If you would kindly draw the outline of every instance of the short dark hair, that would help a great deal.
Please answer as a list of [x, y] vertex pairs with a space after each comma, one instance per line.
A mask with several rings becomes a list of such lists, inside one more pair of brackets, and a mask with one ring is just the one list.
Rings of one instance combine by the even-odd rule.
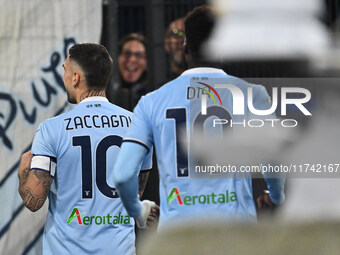
[[187, 14], [185, 18], [184, 23], [186, 35], [186, 42], [188, 49], [193, 57], [197, 59], [201, 57], [201, 48], [203, 44], [210, 36], [212, 31], [215, 24], [215, 20], [212, 9], [209, 5], [205, 5], [197, 7]]
[[89, 87], [94, 87], [102, 89], [106, 87], [109, 81], [112, 71], [112, 67], [113, 63], [112, 59], [110, 55], [105, 47], [99, 44], [91, 43], [82, 43], [73, 45], [69, 50], [69, 54], [70, 60], [74, 61], [81, 67], [84, 72], [86, 82]]
[[141, 43], [145, 48], [147, 51], [147, 45], [145, 37], [143, 35], [136, 33], [131, 33], [129, 34], [124, 36], [119, 42], [118, 50], [118, 54], [122, 53], [123, 46], [124, 46], [127, 42], [135, 40]]

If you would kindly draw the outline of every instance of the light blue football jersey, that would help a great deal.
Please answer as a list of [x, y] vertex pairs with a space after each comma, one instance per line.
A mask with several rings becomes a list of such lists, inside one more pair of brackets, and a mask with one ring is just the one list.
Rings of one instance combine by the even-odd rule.
[[[243, 94], [247, 96], [249, 87], [253, 89], [253, 103], [255, 108], [264, 110], [270, 108], [270, 98], [265, 88], [259, 85], [250, 84], [238, 78], [230, 76], [220, 69], [210, 68], [195, 68], [186, 71], [176, 79], [166, 84], [159, 89], [142, 97], [135, 109], [133, 122], [124, 142], [137, 142], [149, 148], [154, 144], [156, 152], [160, 179], [160, 213], [159, 228], [161, 229], [177, 221], [192, 219], [196, 217], [222, 217], [227, 220], [238, 220], [250, 222], [256, 222], [256, 211], [253, 199], [251, 178], [191, 178], [190, 173], [188, 156], [179, 149], [183, 140], [179, 132], [180, 128], [184, 129], [189, 137], [192, 129], [190, 110], [192, 110], [190, 99], [198, 95], [200, 89], [190, 86], [192, 78], [215, 78], [230, 78], [230, 83], [242, 90]], [[240, 117], [233, 114], [233, 103], [231, 91], [224, 89], [217, 89], [223, 103], [224, 114], [235, 120], [240, 120]], [[271, 189], [276, 191], [275, 203], [282, 203], [284, 198], [283, 189], [284, 181], [277, 181]], [[246, 106], [243, 118], [251, 115]], [[210, 105], [215, 103], [210, 100]]]
[[[112, 171], [114, 163], [120, 150], [120, 146], [123, 138], [130, 127], [132, 113], [110, 103], [103, 97], [92, 97], [84, 100], [70, 111], [41, 123], [34, 139], [32, 147], [33, 155], [48, 156], [56, 160], [56, 170], [51, 173], [54, 177], [49, 194], [49, 207], [44, 231], [43, 244], [43, 254], [135, 254], [134, 218], [129, 217], [117, 193], [113, 182]], [[152, 158], [149, 154], [140, 169], [150, 169], [152, 165]]]

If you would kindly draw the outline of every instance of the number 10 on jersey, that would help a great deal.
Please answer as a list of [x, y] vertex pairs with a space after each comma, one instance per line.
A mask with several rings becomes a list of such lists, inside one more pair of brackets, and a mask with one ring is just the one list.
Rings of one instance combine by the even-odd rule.
[[[107, 166], [106, 164], [107, 160], [106, 155], [107, 150], [112, 146], [116, 146], [120, 148], [122, 141], [122, 137], [115, 135], [111, 135], [103, 138], [98, 144], [94, 153], [96, 163], [95, 167], [96, 175], [96, 183], [99, 190], [104, 196], [111, 198], [119, 198], [118, 194], [115, 188], [108, 185], [106, 177], [107, 170]], [[72, 146], [80, 146], [81, 148], [82, 189], [82, 199], [93, 199], [92, 161], [92, 157], [91, 140], [90, 136], [76, 136], [72, 138]]]

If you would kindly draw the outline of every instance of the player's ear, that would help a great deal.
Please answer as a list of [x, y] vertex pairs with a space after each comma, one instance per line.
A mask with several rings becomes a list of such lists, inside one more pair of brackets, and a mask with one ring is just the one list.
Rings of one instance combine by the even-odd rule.
[[189, 49], [187, 45], [186, 39], [185, 38], [183, 45], [183, 50], [184, 54], [189, 54]]
[[183, 46], [182, 62], [183, 62], [185, 70], [188, 69], [188, 62], [187, 57], [190, 57], [188, 56], [189, 52], [188, 47], [185, 39]]
[[75, 72], [73, 73], [72, 82], [73, 86], [76, 87], [78, 86], [81, 79], [81, 74], [79, 72]]

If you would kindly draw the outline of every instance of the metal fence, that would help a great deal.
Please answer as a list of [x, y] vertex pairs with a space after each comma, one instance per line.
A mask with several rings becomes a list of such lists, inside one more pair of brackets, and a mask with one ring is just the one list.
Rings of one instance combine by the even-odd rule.
[[[207, 0], [146, 0], [142, 1], [138, 0], [103, 0], [103, 21], [102, 44], [108, 48], [113, 58], [117, 60], [117, 52], [119, 39], [125, 35], [134, 32], [140, 33], [147, 37], [148, 49], [148, 58], [149, 78], [150, 90], [153, 90], [161, 86], [166, 79], [168, 68], [168, 64], [163, 46], [164, 42], [165, 31], [170, 23], [177, 18], [183, 17], [193, 8], [207, 3]], [[117, 66], [111, 83], [117, 80]]]

